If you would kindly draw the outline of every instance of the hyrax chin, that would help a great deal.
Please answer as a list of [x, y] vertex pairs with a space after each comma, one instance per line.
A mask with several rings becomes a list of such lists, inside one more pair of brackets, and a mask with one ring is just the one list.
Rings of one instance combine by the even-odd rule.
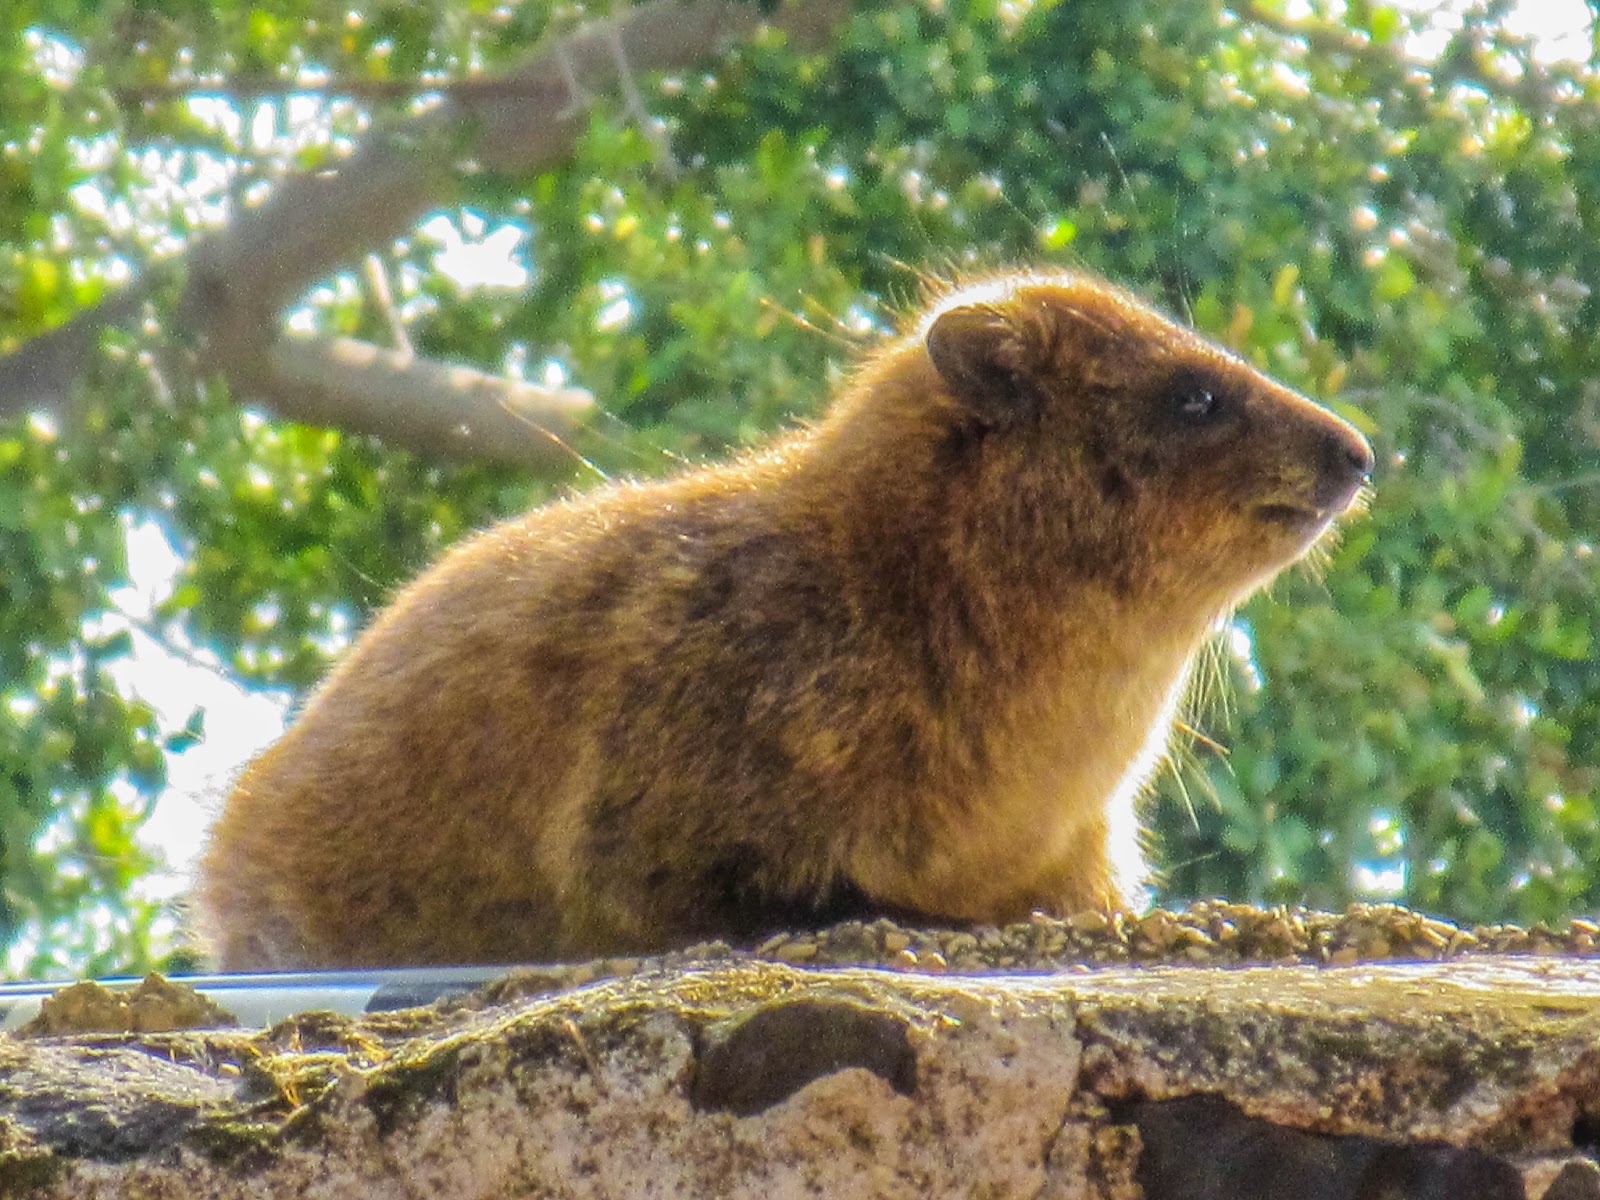
[[247, 768], [222, 813], [201, 867], [200, 904], [224, 969], [530, 960], [641, 952], [885, 910], [937, 922], [995, 922], [1137, 903], [1144, 871], [1134, 803], [1163, 752], [1196, 649], [1220, 618], [1307, 550], [1350, 503], [1374, 464], [1367, 441], [1343, 421], [1101, 280], [1076, 274], [1006, 273], [951, 292], [860, 365], [820, 423], [737, 460], [656, 483], [612, 486], [511, 519], [464, 542], [394, 598], [280, 741]]

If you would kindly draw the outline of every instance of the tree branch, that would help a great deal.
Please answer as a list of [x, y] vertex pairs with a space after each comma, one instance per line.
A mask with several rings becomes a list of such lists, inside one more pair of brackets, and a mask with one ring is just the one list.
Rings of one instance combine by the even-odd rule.
[[590, 392], [573, 388], [550, 389], [349, 339], [289, 335], [278, 340], [267, 354], [268, 378], [258, 379], [253, 396], [278, 416], [304, 423], [370, 433], [429, 454], [506, 461], [547, 469], [570, 465], [575, 453], [563, 441], [594, 404]]
[[[530, 441], [526, 424], [491, 418], [485, 401], [466, 414], [442, 412], [436, 404], [402, 413], [454, 369], [412, 360], [371, 359], [394, 392], [386, 403], [355, 381], [352, 353], [330, 351], [319, 368], [303, 361], [304, 344], [280, 341], [282, 310], [335, 266], [399, 238], [448, 194], [464, 161], [497, 171], [524, 172], [561, 160], [572, 152], [586, 98], [618, 87], [624, 61], [643, 71], [682, 69], [755, 30], [763, 22], [756, 5], [732, 0], [652, 0], [611, 19], [584, 26], [500, 77], [506, 87], [453, 90], [439, 107], [388, 130], [374, 132], [352, 156], [330, 171], [285, 178], [259, 208], [239, 210], [228, 228], [194, 246], [187, 257], [187, 279], [170, 332], [194, 339], [205, 366], [223, 373], [240, 402], [260, 399], [279, 412], [308, 419], [314, 411], [429, 451], [459, 444], [453, 431], [464, 424], [472, 431], [473, 453], [526, 459], [512, 448], [493, 449], [491, 439], [512, 435], [525, 452]], [[101, 329], [130, 322], [140, 312], [153, 284], [147, 277], [0, 360], [0, 417], [45, 408], [70, 421], [75, 415], [75, 390]], [[768, 22], [800, 45], [817, 44], [850, 15], [849, 0], [791, 0]], [[286, 382], [325, 369], [315, 399], [289, 400]], [[514, 409], [527, 402], [525, 386], [508, 382], [505, 400]], [[562, 415], [569, 421], [578, 408], [566, 402], [534, 419]], [[490, 394], [480, 386], [447, 392], [457, 398]]]

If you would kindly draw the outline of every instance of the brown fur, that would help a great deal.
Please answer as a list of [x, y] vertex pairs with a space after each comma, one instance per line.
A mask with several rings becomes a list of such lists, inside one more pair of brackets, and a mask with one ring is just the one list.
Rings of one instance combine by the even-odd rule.
[[819, 424], [747, 457], [659, 483], [613, 486], [509, 520], [457, 546], [381, 614], [279, 742], [248, 767], [221, 816], [202, 866], [201, 900], [223, 968], [531, 960], [643, 951], [873, 910], [982, 923], [1136, 903], [1143, 875], [1134, 802], [1164, 750], [1190, 663], [1217, 620], [1305, 551], [1349, 503], [1373, 461], [1364, 439], [1344, 422], [1093, 277], [1010, 273], [953, 292], [860, 367]]

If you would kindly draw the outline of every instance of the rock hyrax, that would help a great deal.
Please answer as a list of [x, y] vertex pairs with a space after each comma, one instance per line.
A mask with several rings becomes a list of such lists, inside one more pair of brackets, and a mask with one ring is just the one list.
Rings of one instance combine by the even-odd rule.
[[882, 910], [935, 922], [992, 922], [1137, 904], [1145, 871], [1135, 802], [1164, 752], [1196, 650], [1221, 618], [1309, 548], [1358, 493], [1374, 462], [1368, 443], [1346, 423], [1120, 290], [1083, 274], [1008, 272], [951, 290], [861, 363], [818, 423], [735, 460], [661, 482], [614, 485], [516, 517], [468, 539], [394, 597], [277, 743], [247, 767], [223, 810], [201, 867], [201, 911], [224, 969], [532, 960], [646, 952], [715, 936], [748, 941], [767, 931]]

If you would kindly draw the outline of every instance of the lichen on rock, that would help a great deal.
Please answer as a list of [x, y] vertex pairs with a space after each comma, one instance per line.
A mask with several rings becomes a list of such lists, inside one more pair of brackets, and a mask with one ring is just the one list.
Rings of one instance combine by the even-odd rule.
[[44, 1000], [39, 1013], [18, 1032], [27, 1035], [52, 1035], [101, 1032], [158, 1033], [184, 1029], [213, 1028], [237, 1024], [234, 1017], [195, 991], [193, 987], [151, 972], [132, 990], [116, 990], [94, 981], [69, 984]]

